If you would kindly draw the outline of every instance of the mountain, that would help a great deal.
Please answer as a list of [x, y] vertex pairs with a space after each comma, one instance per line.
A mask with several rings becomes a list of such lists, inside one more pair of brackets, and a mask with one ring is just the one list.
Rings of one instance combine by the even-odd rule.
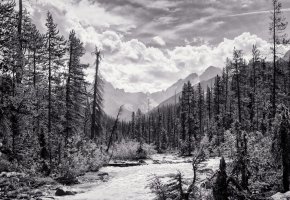
[[132, 112], [138, 110], [138, 108], [143, 112], [147, 112], [147, 94], [140, 92], [136, 93], [132, 93], [126, 92], [122, 89], [118, 89], [114, 88], [112, 84], [104, 80], [104, 84], [103, 88], [104, 92], [103, 99], [104, 99], [103, 104], [104, 110], [107, 115], [114, 117], [117, 115], [118, 110], [121, 105], [123, 105], [123, 110], [121, 115], [121, 119], [126, 120], [130, 119], [131, 117]]
[[164, 91], [161, 91], [150, 94], [151, 98], [157, 103], [157, 105], [163, 101], [171, 97], [176, 93], [178, 93], [181, 91], [182, 91], [183, 84], [189, 81], [193, 84], [195, 84], [199, 82], [199, 78], [197, 74], [196, 73], [192, 73], [184, 79], [179, 79], [179, 80]]
[[[157, 107], [163, 107], [161, 106], [171, 105], [179, 102], [179, 97], [181, 97], [181, 90], [180, 92], [175, 95], [174, 95], [171, 97], [160, 103]], [[205, 91], [206, 91], [208, 85], [209, 87], [213, 86], [215, 77], [212, 77], [212, 78], [200, 82], [201, 84], [202, 89]], [[197, 87], [198, 83], [193, 85], [195, 86], [193, 87]]]
[[144, 113], [156, 107], [161, 104], [161, 105], [165, 105], [168, 103], [174, 103], [174, 98], [175, 94], [179, 94], [182, 90], [184, 83], [190, 81], [192, 85], [195, 85], [201, 81], [202, 85], [208, 80], [212, 78], [218, 74], [221, 74], [221, 69], [216, 67], [210, 66], [199, 76], [195, 73], [190, 74], [185, 79], [180, 79], [175, 83], [165, 90], [160, 91], [152, 93], [145, 93], [141, 92], [133, 93], [126, 92], [122, 89], [117, 89], [110, 83], [104, 80], [104, 97], [103, 95], [104, 101], [104, 110], [107, 115], [114, 117], [117, 115], [118, 110], [121, 105], [123, 105], [123, 111], [120, 117], [121, 119], [126, 121], [131, 119], [132, 112], [138, 110], [138, 108]]
[[283, 60], [288, 61], [289, 61], [290, 55], [290, 50], [286, 52], [283, 58]]
[[200, 82], [208, 80], [216, 76], [216, 75], [220, 75], [222, 74], [222, 70], [220, 68], [212, 66], [209, 67], [199, 76]]

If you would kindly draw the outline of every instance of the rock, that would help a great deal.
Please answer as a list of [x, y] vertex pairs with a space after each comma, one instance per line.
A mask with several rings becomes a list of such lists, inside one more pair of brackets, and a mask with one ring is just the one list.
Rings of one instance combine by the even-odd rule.
[[75, 195], [76, 193], [77, 192], [67, 191], [62, 190], [64, 189], [57, 188], [55, 194], [57, 196], [62, 196], [71, 195]]
[[71, 174], [69, 173], [68, 173], [62, 177], [57, 178], [56, 181], [62, 184], [67, 185], [79, 184], [79, 182], [77, 178]]
[[98, 172], [100, 168], [99, 166], [90, 166], [89, 169], [90, 172]]
[[157, 160], [153, 160], [153, 164], [159, 164], [161, 163]]
[[105, 172], [102, 172], [97, 175], [101, 178], [99, 179], [105, 182], [109, 179], [108, 178], [109, 174]]
[[59, 188], [57, 188], [55, 194], [57, 196], [65, 196], [66, 194], [67, 193], [63, 190]]
[[112, 163], [106, 164], [103, 166], [118, 167], [125, 167], [138, 166], [142, 165], [142, 164], [135, 162], [133, 163]]
[[110, 175], [106, 172], [101, 172], [97, 175], [100, 176], [107, 176]]
[[36, 200], [51, 200], [56, 198], [48, 196], [46, 197], [36, 198]]
[[138, 163], [143, 164], [148, 164], [143, 160], [139, 160]]

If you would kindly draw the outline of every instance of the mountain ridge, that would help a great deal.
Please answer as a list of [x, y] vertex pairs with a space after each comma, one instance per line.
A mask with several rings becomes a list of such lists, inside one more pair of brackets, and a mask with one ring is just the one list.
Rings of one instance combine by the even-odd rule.
[[104, 97], [103, 95], [104, 103], [104, 112], [110, 116], [115, 117], [117, 113], [120, 106], [123, 105], [123, 111], [120, 118], [126, 121], [130, 120], [133, 111], [137, 111], [139, 109], [144, 113], [158, 106], [163, 102], [171, 98], [176, 94], [180, 93], [185, 82], [190, 81], [193, 86], [200, 82], [207, 81], [203, 79], [209, 79], [215, 77], [218, 73], [219, 75], [223, 72], [219, 67], [210, 66], [200, 75], [193, 73], [189, 74], [188, 76], [183, 79], [180, 79], [174, 83], [165, 90], [160, 91], [152, 93], [136, 92], [137, 93], [131, 92], [127, 92], [123, 89], [119, 89], [114, 87], [110, 82], [104, 80]]

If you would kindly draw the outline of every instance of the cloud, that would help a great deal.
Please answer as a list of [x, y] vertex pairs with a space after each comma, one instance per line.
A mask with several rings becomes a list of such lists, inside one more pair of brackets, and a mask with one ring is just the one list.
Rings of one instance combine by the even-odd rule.
[[[272, 11], [270, 10], [265, 10], [263, 11], [256, 11], [248, 12], [233, 14], [225, 16], [228, 17], [235, 17], [244, 16], [253, 15], [264, 14], [268, 14]], [[284, 8], [286, 9], [281, 9], [282, 12], [290, 12], [290, 8]]]
[[[251, 53], [252, 47], [255, 43], [261, 52], [262, 56], [269, 56], [271, 44], [255, 35], [246, 32], [232, 39], [225, 38], [218, 45], [212, 46], [204, 44], [196, 46], [192, 45], [178, 46], [172, 49], [161, 50], [158, 48], [145, 46], [145, 44], [135, 39], [127, 41], [123, 40], [121, 35], [116, 35], [118, 39], [114, 38], [111, 45], [105, 44], [111, 47], [114, 47], [113, 52], [117, 52], [110, 55], [111, 49], [104, 51], [104, 58], [100, 69], [103, 76], [116, 87], [125, 89], [126, 91], [133, 92], [141, 91], [146, 92], [153, 92], [165, 89], [168, 87], [180, 78], [184, 78], [191, 73], [200, 73], [209, 66], [224, 67], [227, 58], [232, 58], [232, 54], [234, 48], [243, 50], [245, 60], [251, 60]], [[280, 52], [283, 54], [288, 50], [284, 47], [280, 47]], [[109, 36], [105, 32], [102, 37]], [[118, 45], [114, 45], [116, 40], [118, 41]]]
[[[137, 1], [129, 0], [117, 0], [113, 1], [101, 0], [96, 1], [88, 0], [61, 0], [57, 1], [43, 0], [31, 0], [30, 11], [33, 18], [38, 27], [44, 31], [45, 18], [44, 11], [48, 10], [52, 12], [59, 29], [66, 37], [71, 29], [74, 29], [85, 45], [86, 53], [82, 61], [91, 65], [87, 72], [88, 80], [92, 80], [94, 75], [94, 58], [91, 54], [96, 46], [101, 49], [103, 57], [100, 67], [100, 72], [104, 78], [118, 88], [122, 88], [130, 92], [153, 92], [165, 89], [178, 80], [185, 77], [194, 72], [199, 73], [209, 66], [223, 67], [227, 57], [231, 58], [233, 49], [235, 47], [244, 51], [244, 57], [249, 60], [253, 43], [257, 45], [263, 56], [268, 56], [271, 45], [262, 37], [248, 32], [255, 27], [260, 34], [261, 30], [260, 20], [255, 19], [255, 23], [250, 23], [253, 21], [252, 14], [246, 14], [240, 18], [233, 17], [221, 18], [232, 13], [248, 13], [253, 11], [244, 12], [246, 8], [241, 8], [240, 3], [231, 4], [231, 0], [177, 1], [163, 0], [158, 2], [152, 7], [144, 0]], [[263, 0], [242, 0], [243, 4], [256, 9]], [[281, 53], [285, 52], [286, 48], [280, 48]], [[263, 7], [259, 9], [269, 9]]]
[[[118, 27], [118, 30], [121, 31], [126, 32], [135, 27], [134, 22], [127, 18], [123, 16], [114, 14], [113, 12], [109, 12], [96, 1], [84, 0], [77, 0], [79, 1], [71, 0], [60, 0], [56, 1], [44, 0], [31, 0], [27, 6], [34, 19], [44, 26], [46, 16], [44, 11], [50, 11], [57, 20], [56, 20], [60, 27], [64, 26], [63, 29], [70, 29], [78, 24], [83, 27], [90, 26], [95, 28], [106, 29], [114, 27]], [[36, 17], [36, 15], [41, 17], [40, 19]], [[38, 14], [41, 13], [41, 15]]]
[[157, 36], [156, 35], [153, 39], [154, 42], [161, 46], [164, 46], [166, 43], [161, 37]]

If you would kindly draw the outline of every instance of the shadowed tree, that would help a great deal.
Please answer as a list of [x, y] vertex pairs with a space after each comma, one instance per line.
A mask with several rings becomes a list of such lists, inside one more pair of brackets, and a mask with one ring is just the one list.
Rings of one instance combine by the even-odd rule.
[[286, 36], [287, 36], [284, 32], [287, 27], [288, 23], [287, 24], [286, 19], [283, 15], [281, 9], [282, 9], [282, 5], [280, 1], [278, 0], [272, 0], [272, 5], [273, 7], [271, 13], [270, 20], [271, 20], [270, 24], [269, 29], [271, 33], [271, 39], [272, 45], [273, 45], [271, 49], [273, 53], [273, 67], [272, 88], [271, 100], [272, 104], [272, 117], [275, 117], [276, 108], [277, 96], [277, 59], [278, 49], [278, 45], [284, 43], [288, 43], [287, 39], [286, 41]]
[[220, 161], [219, 170], [217, 173], [217, 176], [216, 181], [213, 188], [213, 195], [215, 200], [228, 200], [227, 182], [226, 164], [226, 163], [223, 156]]

